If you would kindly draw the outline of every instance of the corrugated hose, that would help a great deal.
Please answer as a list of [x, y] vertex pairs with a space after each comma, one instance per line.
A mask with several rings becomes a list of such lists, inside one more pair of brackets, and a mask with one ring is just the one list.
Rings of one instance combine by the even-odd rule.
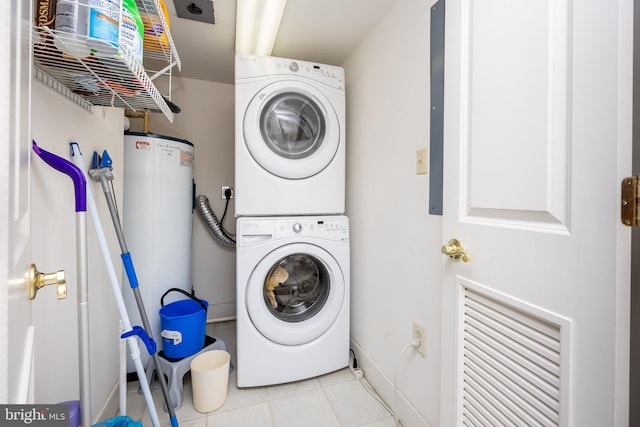
[[229, 247], [236, 247], [236, 240], [226, 231], [211, 208], [207, 197], [203, 195], [196, 196], [196, 209], [200, 217], [214, 238], [223, 245]]

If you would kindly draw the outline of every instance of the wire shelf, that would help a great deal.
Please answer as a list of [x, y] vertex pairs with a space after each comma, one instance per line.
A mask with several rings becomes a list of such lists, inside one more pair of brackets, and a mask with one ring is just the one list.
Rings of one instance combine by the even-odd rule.
[[[89, 37], [55, 30], [45, 27], [34, 27], [33, 57], [34, 61], [34, 77], [57, 92], [74, 101], [84, 108], [91, 111], [84, 103], [87, 102], [91, 105], [108, 106], [162, 113], [173, 123], [173, 113], [137, 58], [132, 54], [126, 45], [112, 46], [101, 54], [93, 50], [89, 50], [87, 46], [95, 46], [96, 40]], [[163, 32], [166, 39], [156, 42], [162, 49], [152, 52], [145, 50], [145, 58], [154, 58], [168, 61], [168, 69], [181, 64], [169, 32]], [[159, 9], [158, 0], [137, 0], [146, 13]], [[155, 15], [165, 25], [163, 13]], [[87, 7], [86, 0], [79, 0], [78, 4]]]
[[64, 85], [46, 73], [41, 69], [37, 67], [33, 67], [33, 77], [58, 93], [89, 112], [92, 112], [92, 104], [85, 99], [75, 94]]
[[[168, 64], [176, 66], [181, 70], [181, 62], [170, 32], [169, 25], [165, 18], [165, 15], [161, 11], [159, 0], [136, 0], [137, 5], [141, 14], [147, 14], [152, 24], [152, 28], [149, 30], [145, 29], [144, 52], [144, 57], [164, 61]], [[157, 20], [162, 27], [156, 31], [154, 27]]]

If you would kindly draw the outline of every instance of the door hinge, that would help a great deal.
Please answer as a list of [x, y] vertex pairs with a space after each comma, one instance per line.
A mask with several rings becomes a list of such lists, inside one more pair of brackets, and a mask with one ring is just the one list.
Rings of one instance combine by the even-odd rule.
[[627, 177], [622, 180], [621, 189], [621, 221], [624, 225], [631, 226], [640, 226], [640, 200], [639, 196], [640, 176], [633, 176], [631, 177]]

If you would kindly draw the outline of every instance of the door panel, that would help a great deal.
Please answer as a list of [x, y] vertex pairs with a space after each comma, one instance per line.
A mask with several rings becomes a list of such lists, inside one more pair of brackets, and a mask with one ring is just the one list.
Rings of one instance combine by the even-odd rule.
[[[580, 2], [556, 1], [490, 1], [452, 0], [447, 2], [445, 65], [444, 192], [443, 243], [457, 237], [471, 258], [468, 263], [443, 257], [443, 328], [442, 425], [461, 425], [475, 417], [485, 423], [508, 420], [517, 425], [623, 425], [629, 398], [626, 391], [627, 365], [630, 232], [620, 224], [618, 212], [620, 179], [630, 172], [631, 39], [632, 1], [585, 0]], [[536, 344], [558, 353], [547, 361], [557, 370], [553, 388], [539, 387], [546, 373], [500, 342], [509, 328], [488, 320], [478, 323], [476, 294], [512, 314], [555, 331]], [[531, 338], [527, 334], [509, 339], [514, 348]], [[524, 364], [530, 369], [509, 371]]]
[[569, 114], [569, 89], [568, 2], [514, 2], [490, 1], [481, 3], [465, 2], [462, 17], [467, 33], [462, 36], [462, 102], [461, 143], [463, 147], [462, 214], [465, 220], [519, 227], [537, 227], [566, 231], [569, 194], [568, 163], [570, 140], [566, 118]]
[[31, 318], [31, 304], [29, 298], [27, 282], [29, 267], [31, 260], [30, 211], [30, 152], [31, 147], [29, 121], [30, 84], [31, 78], [31, 53], [30, 25], [31, 19], [30, 2], [12, 0], [10, 4], [11, 11], [7, 37], [11, 44], [7, 61], [11, 70], [10, 78], [6, 83], [9, 88], [9, 112], [7, 134], [9, 152], [7, 157], [8, 173], [8, 187], [2, 190], [7, 192], [8, 208], [8, 244], [7, 263], [8, 267], [7, 306], [7, 324], [3, 325], [8, 336], [7, 374], [1, 376], [7, 379], [6, 390], [8, 394], [2, 401], [12, 403], [32, 403], [34, 398], [33, 381], [33, 366], [34, 330]]
[[460, 341], [462, 366], [461, 379], [463, 385], [459, 399], [462, 403], [462, 417], [465, 422], [472, 425], [559, 425], [561, 418], [568, 410], [569, 369], [572, 327], [571, 321], [539, 308], [499, 293], [477, 283], [458, 278], [462, 310]]

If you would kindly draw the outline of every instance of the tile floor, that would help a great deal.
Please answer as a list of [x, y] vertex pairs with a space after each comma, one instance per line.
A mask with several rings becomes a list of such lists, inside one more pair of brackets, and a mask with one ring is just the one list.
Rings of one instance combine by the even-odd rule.
[[[187, 427], [395, 427], [394, 417], [365, 387], [360, 381], [354, 378], [348, 367], [341, 370], [316, 378], [280, 385], [239, 389], [235, 384], [235, 370], [230, 374], [227, 399], [224, 405], [216, 411], [204, 414], [193, 409], [191, 385], [188, 373], [184, 378], [183, 406], [175, 412], [180, 426]], [[145, 427], [151, 425], [144, 398], [138, 391], [138, 382], [131, 382], [129, 386], [129, 392], [127, 398], [127, 413], [131, 418], [142, 421]], [[220, 338], [226, 342], [234, 366], [236, 361], [235, 328], [235, 321], [207, 325], [207, 334]], [[164, 400], [158, 383], [156, 380], [152, 386], [152, 393], [159, 418], [163, 426], [170, 426], [168, 414], [162, 409]]]

